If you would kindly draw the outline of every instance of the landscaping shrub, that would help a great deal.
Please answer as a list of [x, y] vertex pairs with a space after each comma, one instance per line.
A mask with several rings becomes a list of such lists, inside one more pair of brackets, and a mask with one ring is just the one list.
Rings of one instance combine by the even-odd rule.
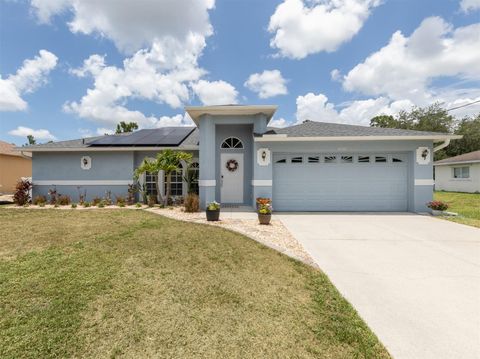
[[41, 202], [43, 203], [39, 203], [39, 207], [45, 207], [45, 202]]
[[126, 203], [126, 201], [124, 197], [122, 196], [115, 196], [116, 200], [116, 205], [119, 206], [124, 207]]
[[137, 203], [134, 205], [138, 208], [141, 208], [142, 206], [142, 204], [141, 203]]
[[76, 203], [72, 203], [71, 206], [71, 208], [75, 209], [76, 207], [77, 209], [77, 204]]
[[92, 199], [92, 206], [96, 206], [103, 200], [100, 197], [96, 196]]
[[69, 196], [67, 195], [60, 195], [58, 198], [57, 203], [60, 205], [69, 205], [71, 202], [71, 200]]
[[447, 203], [440, 201], [432, 201], [427, 203], [427, 207], [432, 209], [433, 210], [443, 211], [447, 210], [449, 206], [448, 205]]
[[156, 196], [153, 195], [149, 195], [148, 198], [148, 206], [151, 207], [155, 207], [153, 206], [157, 203]]
[[45, 204], [47, 201], [46, 197], [42, 195], [39, 195], [35, 197], [32, 201], [33, 204], [36, 205]]
[[78, 186], [77, 189], [79, 197], [79, 201], [78, 202], [81, 206], [86, 200], [86, 195], [87, 191], [85, 188], [83, 192], [81, 192], [81, 187]]
[[129, 205], [133, 205], [135, 202], [135, 195], [138, 190], [138, 188], [136, 184], [129, 184], [128, 187], [128, 192], [126, 200], [126, 203]]
[[84, 208], [87, 208], [91, 206], [92, 205], [88, 202], [84, 202], [83, 205]]
[[185, 212], [193, 213], [199, 211], [199, 198], [198, 194], [190, 193], [185, 198], [184, 204]]
[[103, 200], [104, 204], [104, 205], [108, 206], [112, 205], [113, 201], [112, 203], [111, 195], [111, 191], [107, 190], [105, 193], [105, 196]]
[[58, 194], [56, 188], [52, 188], [54, 189], [49, 189], [48, 193], [50, 197], [50, 203], [51, 205], [55, 205], [57, 202], [58, 198]]
[[29, 192], [32, 186], [31, 182], [28, 180], [22, 180], [18, 182], [17, 183], [13, 200], [15, 201], [13, 202], [19, 206], [22, 206], [26, 204], [30, 201], [30, 192]]

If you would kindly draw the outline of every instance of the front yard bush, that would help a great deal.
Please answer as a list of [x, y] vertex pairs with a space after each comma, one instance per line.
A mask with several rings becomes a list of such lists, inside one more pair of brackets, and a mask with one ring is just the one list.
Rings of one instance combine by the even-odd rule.
[[32, 202], [35, 205], [45, 204], [47, 201], [46, 197], [42, 195], [37, 195], [39, 196], [35, 196]]
[[185, 198], [184, 204], [185, 212], [191, 213], [198, 212], [199, 210], [199, 198], [198, 194], [190, 193]]
[[58, 198], [57, 203], [60, 205], [70, 205], [71, 203], [71, 198], [67, 195], [60, 195]]
[[30, 201], [30, 190], [32, 186], [31, 182], [28, 180], [22, 180], [17, 183], [14, 195], [14, 203], [19, 206], [22, 206], [26, 204]]

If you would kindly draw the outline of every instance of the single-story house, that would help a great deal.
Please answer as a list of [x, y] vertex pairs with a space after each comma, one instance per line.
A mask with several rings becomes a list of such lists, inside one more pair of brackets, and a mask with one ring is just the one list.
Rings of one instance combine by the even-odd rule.
[[[450, 140], [461, 137], [450, 134], [369, 127], [308, 121], [285, 128], [271, 128], [267, 126], [278, 107], [270, 105], [187, 106], [186, 110], [194, 122], [196, 127], [172, 127], [140, 130], [129, 134], [111, 135], [31, 146], [27, 149], [33, 153], [33, 195], [46, 194], [54, 185], [59, 193], [70, 195], [74, 201], [80, 191], [87, 190], [87, 198], [104, 195], [107, 190], [113, 195], [126, 195], [127, 185], [132, 183], [132, 174], [145, 158], [155, 157], [158, 152], [167, 148], [189, 152], [193, 155], [193, 162], [188, 166], [184, 165], [172, 179], [172, 194], [179, 197], [186, 194], [185, 175], [192, 171], [199, 173], [198, 188], [202, 207], [214, 200], [226, 205], [253, 206], [257, 197], [270, 197], [275, 211], [401, 211], [428, 212], [425, 204], [432, 199], [434, 181], [432, 161], [434, 151], [447, 145]], [[163, 173], [152, 173], [141, 178], [141, 183], [150, 193], [155, 194], [155, 178], [159, 178], [160, 190], [164, 192]], [[434, 142], [443, 142], [435, 149]]]
[[434, 162], [435, 170], [435, 189], [438, 190], [460, 192], [470, 192], [468, 193], [480, 192], [480, 150], [468, 153]]
[[31, 177], [32, 169], [31, 153], [16, 149], [14, 144], [11, 144], [0, 140], [0, 194], [13, 194], [18, 181], [25, 177]]

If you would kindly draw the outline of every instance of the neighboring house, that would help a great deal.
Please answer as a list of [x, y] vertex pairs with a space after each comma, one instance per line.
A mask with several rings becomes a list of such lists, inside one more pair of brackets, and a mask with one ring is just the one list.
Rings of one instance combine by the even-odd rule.
[[22, 177], [31, 177], [32, 169], [31, 153], [22, 151], [16, 149], [15, 145], [0, 140], [0, 194], [13, 194], [17, 183]]
[[437, 190], [461, 192], [468, 192], [472, 193], [476, 192], [480, 192], [480, 150], [434, 162], [435, 170], [435, 189]]
[[[130, 134], [115, 135], [29, 146], [28, 150], [33, 152], [33, 193], [46, 195], [49, 188], [56, 186], [58, 192], [70, 195], [75, 201], [79, 191], [87, 191], [87, 198], [104, 195], [106, 190], [115, 195], [125, 195], [134, 170], [145, 158], [154, 157], [161, 149], [170, 148], [193, 153], [193, 164], [187, 168], [185, 164], [172, 178], [172, 194], [176, 196], [186, 195], [187, 187], [183, 177], [190, 171], [199, 171], [199, 190], [201, 205], [215, 200], [224, 204], [254, 206], [256, 197], [268, 197], [273, 199], [273, 208], [278, 211], [401, 211], [428, 212], [425, 204], [432, 199], [433, 190], [432, 165], [434, 142], [444, 142], [443, 147], [452, 139], [461, 137], [448, 134], [358, 126], [307, 121], [303, 123], [282, 129], [266, 127], [276, 110], [276, 106], [252, 106], [229, 105], [225, 106], [190, 107], [185, 108], [197, 127], [177, 127], [140, 130]], [[160, 191], [165, 191], [163, 173], [152, 173], [139, 179], [151, 194], [155, 194], [155, 177], [159, 175]]]

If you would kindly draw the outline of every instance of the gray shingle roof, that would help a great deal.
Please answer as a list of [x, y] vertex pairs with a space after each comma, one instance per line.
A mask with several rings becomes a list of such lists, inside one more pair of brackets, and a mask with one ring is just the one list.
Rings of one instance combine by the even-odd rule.
[[269, 128], [277, 134], [285, 134], [289, 137], [330, 137], [353, 136], [417, 136], [440, 135], [449, 135], [444, 133], [420, 131], [372, 127], [332, 123], [319, 122], [313, 121], [305, 121], [304, 123], [283, 128]]
[[[53, 142], [22, 147], [22, 150], [29, 150], [34, 151], [37, 149], [59, 149], [86, 148], [90, 147], [90, 144], [98, 140], [106, 137], [115, 136], [128, 136], [128, 133], [121, 134], [107, 135], [102, 136], [90, 137], [87, 138]], [[190, 135], [183, 140], [178, 147], [181, 148], [193, 146], [198, 146], [198, 128], [195, 128]], [[125, 144], [125, 148], [129, 146], [128, 144]]]
[[462, 163], [476, 162], [480, 161], [480, 150], [476, 151], [475, 151], [456, 156], [441, 160], [437, 161], [434, 163], [435, 165], [440, 164], [457, 163], [464, 162]]

